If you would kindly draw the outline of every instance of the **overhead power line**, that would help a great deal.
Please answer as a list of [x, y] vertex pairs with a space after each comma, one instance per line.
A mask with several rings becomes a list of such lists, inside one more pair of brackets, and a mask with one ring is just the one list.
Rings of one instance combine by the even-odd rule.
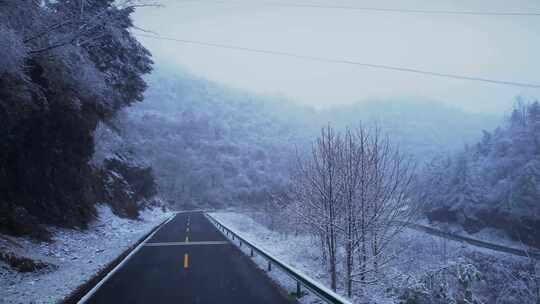
[[365, 63], [351, 60], [328, 58], [292, 53], [281, 51], [259, 49], [247, 47], [191, 40], [143, 34], [138, 33], [134, 35], [148, 38], [162, 40], [173, 41], [185, 44], [197, 45], [202, 46], [219, 48], [235, 50], [255, 53], [289, 57], [319, 62], [345, 64], [370, 68], [394, 71], [421, 74], [429, 76], [454, 79], [483, 82], [493, 84], [540, 89], [540, 84], [509, 81], [455, 74], [428, 71], [412, 68], [379, 64]]
[[436, 10], [414, 9], [391, 8], [371, 7], [365, 7], [342, 5], [332, 5], [309, 3], [296, 3], [271, 1], [249, 2], [229, 0], [228, 1], [210, 0], [191, 1], [187, 0], [184, 3], [197, 3], [201, 4], [206, 3], [218, 3], [225, 4], [238, 3], [254, 5], [255, 4], [260, 4], [268, 6], [293, 7], [298, 8], [332, 9], [347, 10], [366, 11], [388, 13], [428, 14], [445, 15], [462, 15], [485, 16], [533, 16], [540, 17], [540, 11], [527, 12], [521, 11], [495, 11], [457, 10]]

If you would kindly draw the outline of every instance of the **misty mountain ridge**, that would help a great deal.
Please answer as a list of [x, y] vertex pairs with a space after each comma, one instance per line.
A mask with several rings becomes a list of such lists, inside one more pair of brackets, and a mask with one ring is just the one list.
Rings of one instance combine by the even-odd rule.
[[[162, 68], [158, 67], [157, 71], [148, 77], [149, 89], [146, 94], [146, 101], [136, 106], [136, 109], [154, 110], [161, 113], [194, 111], [205, 104], [210, 107], [212, 112], [218, 113], [227, 108], [232, 111], [244, 112], [248, 110], [259, 111], [268, 119], [290, 126], [296, 136], [310, 138], [318, 134], [321, 128], [329, 123], [337, 128], [354, 127], [362, 123], [370, 125], [378, 124], [406, 153], [413, 155], [420, 162], [441, 153], [456, 152], [467, 144], [471, 144], [481, 138], [483, 130], [492, 130], [503, 120], [501, 115], [471, 113], [439, 101], [425, 98], [377, 98], [359, 101], [353, 104], [339, 105], [321, 109], [301, 104], [286, 98], [252, 93], [239, 89], [232, 88], [194, 75], [181, 69], [172, 67]], [[168, 95], [167, 91], [159, 91], [154, 87], [168, 83], [179, 95]]]
[[356, 104], [339, 106], [326, 110], [323, 114], [334, 124], [338, 127], [353, 126], [358, 125], [361, 120], [363, 123], [379, 125], [404, 152], [410, 154], [421, 163], [441, 153], [452, 153], [457, 151], [467, 144], [473, 143], [481, 137], [482, 130], [495, 128], [502, 118], [493, 115], [470, 113], [438, 101], [420, 98], [416, 99], [405, 99], [389, 98], [368, 100]]
[[145, 94], [145, 100], [123, 112], [116, 121], [124, 139], [122, 144], [98, 143], [97, 150], [110, 149], [131, 150], [143, 162], [153, 167], [160, 191], [166, 197], [174, 201], [192, 201], [196, 204], [226, 204], [232, 202], [263, 201], [262, 195], [267, 195], [273, 188], [284, 186], [289, 177], [289, 169], [296, 160], [296, 153], [306, 153], [309, 149], [311, 140], [320, 133], [320, 129], [329, 124], [339, 129], [358, 126], [361, 121], [366, 124], [377, 123], [404, 152], [411, 155], [420, 162], [424, 162], [439, 154], [446, 154], [459, 149], [465, 144], [480, 138], [482, 129], [492, 129], [496, 124], [497, 118], [485, 115], [467, 113], [438, 102], [419, 100], [382, 99], [318, 110], [281, 97], [263, 96], [232, 88], [195, 76], [182, 70], [158, 69], [146, 78], [149, 86]]

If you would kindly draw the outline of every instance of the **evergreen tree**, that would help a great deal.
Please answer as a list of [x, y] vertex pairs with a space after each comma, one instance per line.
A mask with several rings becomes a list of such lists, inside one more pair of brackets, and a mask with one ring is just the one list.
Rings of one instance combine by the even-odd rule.
[[72, 0], [45, 1], [23, 0], [0, 0], [0, 119], [0, 230], [8, 233], [25, 234], [40, 230], [37, 236], [44, 237], [43, 231], [35, 227], [41, 224], [55, 224], [65, 226], [85, 226], [95, 213], [94, 206], [98, 196], [96, 188], [99, 183], [96, 169], [88, 165], [94, 150], [93, 133], [99, 121], [111, 116], [120, 108], [140, 100], [146, 87], [141, 75], [151, 71], [150, 54], [127, 31], [133, 26], [129, 16], [133, 13], [133, 6], [119, 7], [111, 0], [76, 1]]

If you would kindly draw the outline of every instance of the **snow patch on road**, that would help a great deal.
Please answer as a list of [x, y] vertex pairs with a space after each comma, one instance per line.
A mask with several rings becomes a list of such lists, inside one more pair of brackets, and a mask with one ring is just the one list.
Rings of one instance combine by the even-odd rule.
[[51, 268], [32, 273], [20, 273], [13, 270], [4, 263], [0, 261], [0, 303], [55, 303], [60, 301], [81, 285], [93, 277], [102, 269], [155, 227], [171, 216], [171, 212], [163, 212], [158, 208], [142, 211], [140, 215], [140, 220], [133, 220], [120, 218], [114, 215], [109, 206], [103, 205], [98, 207], [99, 219], [92, 223], [88, 230], [77, 230], [53, 228], [49, 230], [54, 234], [52, 243], [36, 242], [26, 238], [14, 238], [6, 236], [0, 237], [0, 250], [10, 252], [57, 266], [57, 269]]

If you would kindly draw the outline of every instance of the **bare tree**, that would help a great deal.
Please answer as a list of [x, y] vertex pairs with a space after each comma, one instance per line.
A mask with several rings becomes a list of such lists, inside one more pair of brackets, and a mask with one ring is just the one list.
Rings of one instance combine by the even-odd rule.
[[343, 223], [340, 227], [344, 237], [345, 257], [345, 278], [347, 295], [352, 297], [353, 273], [355, 262], [354, 256], [358, 246], [358, 240], [356, 236], [359, 224], [358, 215], [361, 214], [358, 209], [357, 198], [357, 191], [363, 174], [361, 163], [363, 155], [361, 149], [359, 149], [356, 136], [350, 129], [346, 129], [342, 148], [340, 151], [341, 168], [340, 173], [342, 181], [342, 188], [343, 194], [341, 197], [344, 210], [344, 214]]
[[376, 278], [381, 268], [387, 265], [396, 255], [389, 250], [391, 243], [416, 213], [411, 200], [411, 192], [414, 170], [412, 163], [390, 144], [388, 137], [382, 135], [380, 128], [376, 127], [371, 129], [361, 126], [353, 130], [347, 128], [342, 136], [327, 125], [313, 144], [311, 154], [306, 158], [298, 157], [296, 171], [293, 177], [292, 193], [289, 197], [295, 202], [292, 204], [294, 212], [314, 236], [319, 240], [323, 259], [326, 263], [331, 280], [331, 287], [335, 290], [337, 286], [338, 249], [343, 248], [345, 272], [344, 278], [348, 296], [352, 296], [354, 281], [363, 285], [376, 282]]
[[371, 164], [370, 192], [371, 196], [369, 209], [372, 223], [371, 236], [371, 242], [373, 258], [373, 270], [376, 275], [380, 268], [384, 266], [396, 256], [393, 254], [388, 254], [386, 250], [392, 242], [397, 234], [401, 232], [417, 213], [417, 209], [411, 200], [414, 167], [411, 161], [396, 148], [392, 146], [388, 137], [383, 135], [380, 128], [376, 127], [372, 130], [369, 145], [369, 149]]
[[[373, 156], [371, 152], [370, 141], [370, 135], [364, 127], [361, 126], [355, 130], [345, 129], [344, 143], [340, 153], [342, 188], [341, 204], [344, 210], [340, 232], [343, 233], [345, 257], [345, 280], [348, 297], [352, 295], [353, 283], [355, 280], [355, 276], [359, 276], [360, 282], [365, 283], [368, 270], [370, 233], [373, 229], [374, 219], [371, 215], [370, 208], [371, 208], [372, 186], [375, 176], [372, 171], [373, 167]], [[355, 273], [356, 264], [359, 266], [359, 273]], [[357, 263], [355, 263], [355, 254], [359, 255]]]
[[352, 274], [350, 280], [352, 281], [354, 277], [359, 277], [360, 283], [366, 284], [366, 276], [369, 272], [368, 268], [369, 252], [368, 244], [369, 240], [369, 232], [372, 231], [372, 220], [370, 209], [371, 186], [374, 175], [372, 173], [372, 156], [370, 146], [370, 136], [364, 127], [360, 126], [356, 131], [356, 137], [358, 153], [359, 179], [359, 183], [357, 186], [357, 197], [355, 201], [358, 206], [358, 229], [354, 232], [359, 246], [359, 269], [356, 274]]
[[341, 209], [340, 203], [341, 189], [339, 153], [343, 143], [341, 137], [329, 126], [322, 130], [320, 135], [313, 145], [310, 157], [306, 159], [298, 157], [296, 173], [293, 180], [293, 197], [295, 201], [295, 212], [316, 237], [320, 240], [324, 256], [326, 260], [331, 280], [331, 286], [332, 290], [337, 290], [337, 257], [339, 232], [337, 228], [339, 224]]

